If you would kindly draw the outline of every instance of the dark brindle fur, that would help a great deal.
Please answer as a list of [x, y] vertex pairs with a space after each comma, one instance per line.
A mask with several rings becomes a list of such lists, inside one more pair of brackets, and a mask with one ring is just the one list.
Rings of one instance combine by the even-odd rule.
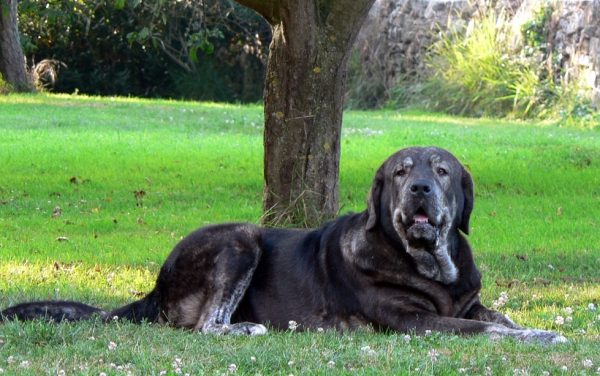
[[401, 150], [389, 158], [377, 171], [368, 199], [366, 211], [341, 217], [320, 228], [312, 230], [267, 229], [247, 224], [226, 224], [204, 227], [190, 234], [176, 246], [162, 267], [154, 290], [141, 300], [108, 313], [76, 302], [45, 302], [21, 304], [3, 311], [5, 319], [51, 318], [56, 321], [86, 319], [96, 312], [108, 321], [115, 316], [137, 322], [147, 320], [209, 333], [241, 333], [254, 335], [266, 333], [265, 325], [285, 330], [293, 319], [303, 328], [333, 328], [341, 330], [370, 326], [377, 329], [422, 333], [428, 330], [466, 334], [490, 333], [492, 337], [511, 336], [524, 341], [563, 342], [565, 338], [553, 332], [522, 328], [500, 313], [488, 309], [480, 303], [478, 295], [481, 285], [481, 275], [475, 265], [469, 244], [461, 232], [468, 234], [470, 217], [473, 207], [473, 183], [470, 175], [453, 155], [443, 149], [414, 147]]

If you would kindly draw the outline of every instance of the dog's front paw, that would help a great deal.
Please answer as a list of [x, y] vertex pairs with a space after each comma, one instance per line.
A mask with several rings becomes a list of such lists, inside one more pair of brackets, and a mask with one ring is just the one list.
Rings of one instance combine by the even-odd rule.
[[553, 344], [564, 343], [568, 342], [567, 338], [559, 334], [554, 332], [541, 330], [531, 329], [526, 329], [519, 331], [524, 333], [518, 337], [525, 342], [539, 341], [543, 343]]
[[537, 341], [547, 344], [567, 343], [569, 341], [563, 336], [557, 333], [549, 331], [533, 329], [515, 329], [509, 328], [499, 325], [495, 325], [487, 330], [489, 332], [492, 339], [509, 336], [517, 339], [525, 343], [529, 343]]

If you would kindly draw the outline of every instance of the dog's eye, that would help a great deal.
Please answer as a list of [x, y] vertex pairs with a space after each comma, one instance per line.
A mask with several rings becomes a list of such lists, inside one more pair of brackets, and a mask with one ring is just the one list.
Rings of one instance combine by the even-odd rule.
[[437, 171], [438, 175], [443, 176], [443, 175], [447, 175], [447, 171], [443, 168], [438, 168]]
[[398, 170], [396, 173], [396, 176], [403, 176], [407, 173], [406, 172], [404, 169], [400, 169], [402, 170]]

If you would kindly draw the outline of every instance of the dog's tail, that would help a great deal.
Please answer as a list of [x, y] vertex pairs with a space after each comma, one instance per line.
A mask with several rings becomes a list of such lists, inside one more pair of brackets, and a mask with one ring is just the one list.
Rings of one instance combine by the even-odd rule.
[[40, 319], [57, 322], [66, 321], [89, 320], [96, 314], [100, 316], [104, 322], [117, 318], [119, 319], [123, 318], [136, 323], [140, 323], [144, 320], [151, 322], [157, 322], [160, 311], [159, 305], [160, 303], [158, 290], [154, 290], [144, 298], [125, 306], [108, 312], [98, 308], [78, 302], [68, 301], [46, 301], [23, 303], [5, 309], [0, 312], [0, 322], [17, 320], [24, 321], [36, 319]]

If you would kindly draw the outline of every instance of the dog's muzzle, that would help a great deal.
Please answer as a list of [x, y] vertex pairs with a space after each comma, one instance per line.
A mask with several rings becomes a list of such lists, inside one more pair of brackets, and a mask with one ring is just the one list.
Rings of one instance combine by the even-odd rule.
[[407, 228], [407, 242], [413, 247], [424, 249], [432, 248], [436, 245], [439, 233], [438, 229], [430, 223], [429, 217], [425, 214], [418, 213], [414, 215], [412, 223]]

